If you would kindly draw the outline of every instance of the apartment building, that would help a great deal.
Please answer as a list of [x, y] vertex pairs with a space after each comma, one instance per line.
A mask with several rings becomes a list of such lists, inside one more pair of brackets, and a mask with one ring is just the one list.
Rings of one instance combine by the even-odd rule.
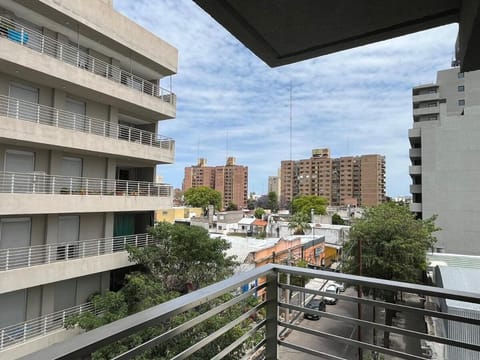
[[385, 157], [380, 155], [366, 155], [331, 158], [329, 149], [312, 149], [312, 157], [308, 159], [281, 162], [281, 201], [285, 203], [291, 201], [296, 195], [314, 195], [328, 198], [330, 205], [344, 205], [373, 206], [385, 201]]
[[222, 195], [223, 206], [225, 207], [230, 203], [236, 204], [240, 208], [246, 208], [248, 197], [248, 166], [236, 165], [236, 159], [233, 157], [228, 157], [225, 165], [221, 166], [207, 166], [207, 161], [203, 158], [199, 159], [197, 166], [185, 167], [185, 174], [183, 182], [183, 191], [187, 191], [189, 188], [202, 186], [206, 186], [219, 191]]
[[442, 230], [436, 233], [438, 248], [447, 252], [480, 255], [480, 249], [478, 242], [480, 231], [478, 224], [480, 213], [477, 200], [480, 201], [480, 193], [478, 189], [478, 179], [480, 179], [480, 146], [480, 140], [478, 120], [480, 113], [480, 71], [462, 73], [457, 66], [446, 70], [439, 71], [435, 83], [413, 87], [413, 126], [408, 132], [411, 147], [409, 153], [411, 164], [409, 171], [412, 181], [410, 188], [412, 196], [411, 210], [419, 217], [425, 219], [435, 214], [439, 216], [436, 223]]
[[175, 147], [172, 139], [159, 135], [158, 121], [174, 118], [176, 111], [175, 95], [171, 92], [169, 77], [176, 73], [178, 57], [176, 49], [114, 10], [110, 0], [71, 1], [61, 0], [2, 1], [0, 6], [0, 309], [0, 358], [15, 358], [68, 336], [69, 332], [60, 331], [68, 314], [90, 310], [88, 300], [91, 295], [113, 288], [119, 272], [129, 265], [125, 245], [141, 246], [148, 242], [147, 227], [153, 224], [154, 210], [172, 206], [172, 191], [171, 186], [155, 182], [157, 164], [173, 164]]

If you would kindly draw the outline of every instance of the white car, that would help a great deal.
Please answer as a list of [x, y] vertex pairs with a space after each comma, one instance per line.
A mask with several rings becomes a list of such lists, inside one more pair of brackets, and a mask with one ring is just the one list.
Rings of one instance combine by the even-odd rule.
[[345, 286], [343, 282], [334, 282], [333, 285], [334, 285], [338, 288], [339, 292], [344, 292], [345, 290]]
[[[332, 284], [332, 285], [327, 286], [327, 287], [325, 290], [326, 293], [337, 294], [339, 293], [339, 291], [338, 287]], [[333, 297], [326, 296], [322, 299], [324, 300], [326, 304], [332, 305], [336, 304], [337, 300], [337, 299]]]

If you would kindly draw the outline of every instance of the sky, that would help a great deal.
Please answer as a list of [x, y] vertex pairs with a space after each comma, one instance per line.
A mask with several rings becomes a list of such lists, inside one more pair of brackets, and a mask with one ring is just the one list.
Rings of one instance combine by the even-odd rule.
[[[175, 163], [158, 167], [157, 172], [165, 182], [180, 188], [184, 175], [184, 168], [196, 164], [198, 158], [206, 158], [210, 166], [224, 165], [227, 156], [235, 156], [237, 164], [249, 167], [249, 191], [258, 194], [267, 194], [269, 176], [276, 176], [282, 160], [296, 160], [310, 158], [312, 148], [329, 148], [332, 157], [367, 154], [380, 154], [386, 156], [386, 194], [393, 197], [409, 195], [410, 178], [408, 174], [409, 158], [408, 129], [412, 127], [412, 113], [411, 90], [413, 86], [435, 82], [437, 70], [449, 68], [453, 57], [458, 26], [453, 24], [276, 68], [270, 68], [200, 8], [192, 0], [171, 0], [149, 1], [114, 0], [115, 9], [155, 34], [179, 50], [178, 73], [173, 76], [173, 90], [177, 96], [177, 115], [175, 119], [159, 122], [159, 134], [175, 139], [176, 145]], [[292, 141], [290, 144], [290, 105], [292, 122]]]

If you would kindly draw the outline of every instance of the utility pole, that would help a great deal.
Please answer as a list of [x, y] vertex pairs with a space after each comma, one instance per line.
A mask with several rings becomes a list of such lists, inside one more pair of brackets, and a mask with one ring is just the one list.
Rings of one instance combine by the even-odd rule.
[[[362, 277], [362, 242], [361, 237], [359, 237], [357, 245], [358, 257], [358, 275]], [[362, 309], [361, 304], [359, 301], [357, 304], [358, 319], [360, 320], [362, 319], [362, 315], [361, 313]], [[358, 337], [358, 341], [360, 342], [362, 341], [361, 330], [361, 325], [358, 325], [357, 331]], [[363, 350], [359, 345], [358, 350], [358, 359], [361, 360], [363, 359]], [[362, 288], [360, 284], [357, 289], [357, 296], [359, 299], [362, 298]]]

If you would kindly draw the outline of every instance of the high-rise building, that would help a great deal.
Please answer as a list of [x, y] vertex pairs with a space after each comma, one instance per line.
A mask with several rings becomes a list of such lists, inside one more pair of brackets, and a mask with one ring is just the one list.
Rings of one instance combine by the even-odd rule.
[[189, 188], [202, 186], [206, 186], [219, 191], [222, 195], [223, 206], [226, 207], [230, 202], [236, 205], [240, 208], [246, 208], [248, 196], [248, 166], [237, 165], [234, 157], [228, 157], [225, 165], [221, 166], [207, 166], [206, 159], [199, 159], [197, 166], [185, 167], [185, 176], [183, 182], [183, 191], [187, 191]]
[[91, 295], [115, 288], [119, 275], [130, 263], [125, 249], [126, 245], [140, 246], [148, 240], [147, 227], [153, 225], [154, 210], [172, 205], [172, 188], [155, 182], [157, 165], [174, 163], [174, 140], [159, 135], [158, 121], [176, 117], [176, 96], [160, 82], [176, 73], [178, 58], [176, 49], [114, 10], [110, 0], [70, 1], [37, 0], [21, 1], [3, 0], [0, 5], [0, 168], [0, 323], [0, 358], [13, 358], [60, 340], [76, 331], [60, 331], [66, 315], [91, 310], [87, 302]]
[[326, 197], [331, 205], [346, 205], [371, 206], [379, 204], [385, 200], [385, 157], [378, 155], [367, 155], [331, 158], [329, 149], [314, 149], [310, 159], [281, 162], [281, 201], [285, 203], [290, 201], [297, 195], [313, 195]]
[[480, 71], [461, 73], [457, 67], [437, 72], [436, 83], [413, 87], [413, 125], [408, 134], [411, 146], [409, 153], [411, 164], [409, 171], [412, 181], [410, 188], [412, 196], [411, 210], [424, 219], [438, 215], [436, 223], [442, 230], [435, 233], [438, 240], [436, 247], [448, 252], [480, 255], [480, 247], [478, 243], [480, 232], [478, 221], [480, 217], [478, 181], [480, 177], [480, 135], [479, 131], [480, 101]]
[[281, 188], [281, 172], [279, 168], [278, 170], [278, 175], [276, 176], [269, 176], [268, 179], [268, 193], [272, 192], [276, 192], [278, 198], [280, 196]]

